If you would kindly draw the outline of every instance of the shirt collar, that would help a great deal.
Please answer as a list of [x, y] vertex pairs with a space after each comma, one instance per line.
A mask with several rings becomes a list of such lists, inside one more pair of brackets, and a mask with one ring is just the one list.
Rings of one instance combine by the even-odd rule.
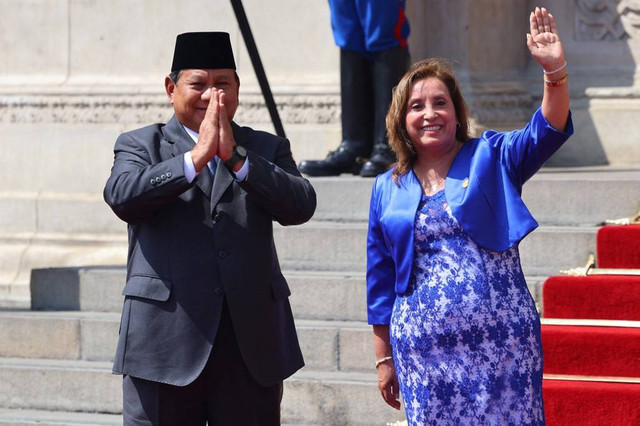
[[189, 135], [196, 144], [198, 141], [198, 133], [192, 130], [181, 124], [184, 129]]

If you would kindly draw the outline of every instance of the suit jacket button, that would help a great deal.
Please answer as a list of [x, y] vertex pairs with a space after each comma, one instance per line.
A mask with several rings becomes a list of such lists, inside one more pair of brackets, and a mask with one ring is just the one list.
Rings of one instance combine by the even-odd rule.
[[155, 179], [152, 178], [150, 181], [151, 184], [154, 185], [156, 184]]
[[219, 251], [218, 253], [218, 257], [222, 259], [226, 258], [229, 254], [229, 252], [227, 251]]
[[164, 174], [163, 174], [160, 176], [162, 181], [165, 181], [167, 178], [168, 177]]
[[172, 177], [172, 173], [171, 172], [167, 172], [166, 174], [167, 178], [171, 178]]
[[220, 288], [215, 288], [214, 290], [214, 294], [217, 296], [221, 296], [223, 293], [222, 289]]

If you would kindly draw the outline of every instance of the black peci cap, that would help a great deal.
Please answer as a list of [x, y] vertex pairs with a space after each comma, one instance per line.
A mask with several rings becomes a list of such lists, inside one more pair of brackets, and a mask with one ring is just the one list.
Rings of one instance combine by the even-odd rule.
[[191, 32], [177, 35], [171, 71], [176, 71], [186, 69], [236, 69], [229, 34], [225, 32]]

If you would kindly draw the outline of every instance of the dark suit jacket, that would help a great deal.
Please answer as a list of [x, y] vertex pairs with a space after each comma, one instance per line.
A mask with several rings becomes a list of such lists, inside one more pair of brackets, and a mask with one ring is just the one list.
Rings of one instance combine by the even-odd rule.
[[193, 147], [193, 141], [174, 117], [166, 124], [157, 124], [123, 134], [116, 140], [114, 165], [104, 190], [104, 199], [117, 215], [128, 224], [129, 247], [124, 305], [113, 372], [175, 385], [187, 385], [200, 374], [209, 356], [219, 323], [222, 305], [225, 298], [243, 358], [250, 372], [259, 383], [266, 386], [282, 381], [304, 365], [288, 299], [291, 290], [281, 272], [273, 239], [273, 219], [284, 225], [300, 224], [310, 219], [316, 207], [315, 193], [310, 183], [299, 174], [287, 139], [232, 124], [235, 142], [246, 147], [249, 157], [249, 172], [245, 182], [238, 182], [222, 164], [218, 166], [214, 180], [205, 168], [190, 185], [184, 176], [183, 155]]

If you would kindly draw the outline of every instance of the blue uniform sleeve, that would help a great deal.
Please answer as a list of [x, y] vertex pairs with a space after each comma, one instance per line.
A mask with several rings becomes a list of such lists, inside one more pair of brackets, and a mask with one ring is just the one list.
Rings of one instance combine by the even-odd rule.
[[380, 219], [381, 210], [380, 205], [381, 192], [378, 186], [378, 178], [376, 178], [373, 187], [370, 205], [367, 244], [367, 270], [366, 274], [367, 292], [368, 323], [374, 325], [384, 325], [389, 324], [396, 295], [395, 290], [395, 284], [396, 278], [394, 261], [385, 238]]

